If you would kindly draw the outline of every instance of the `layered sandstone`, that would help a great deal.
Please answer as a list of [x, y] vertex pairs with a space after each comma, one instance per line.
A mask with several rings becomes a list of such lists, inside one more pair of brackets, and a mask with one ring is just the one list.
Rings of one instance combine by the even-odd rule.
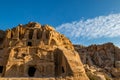
[[51, 78], [51, 80], [57, 79], [60, 80], [64, 79], [69, 80], [89, 80], [85, 73], [83, 66], [80, 59], [79, 54], [75, 51], [73, 46], [69, 39], [68, 39], [63, 35], [57, 32], [56, 32], [54, 28], [48, 25], [41, 25], [37, 23], [33, 22], [27, 23], [29, 24], [23, 25], [21, 24], [16, 27], [15, 28], [4, 31], [0, 31], [0, 76], [4, 78], [8, 77], [12, 77], [17, 78], [17, 79], [21, 77], [28, 78], [36, 78], [39, 80], [43, 79], [42, 80]]
[[[79, 52], [82, 62], [85, 66], [86, 72], [87, 74], [88, 72], [89, 76], [91, 75], [95, 77], [96, 75], [96, 79], [98, 76], [100, 80], [104, 80], [106, 78], [110, 80], [116, 79], [114, 80], [120, 80], [120, 49], [117, 47], [112, 44], [114, 43], [105, 43], [107, 44], [99, 45], [93, 45], [86, 47], [80, 47], [79, 45], [75, 45], [75, 50], [76, 48], [77, 52]], [[100, 79], [100, 76], [97, 75], [101, 75], [105, 78], [104, 79]]]

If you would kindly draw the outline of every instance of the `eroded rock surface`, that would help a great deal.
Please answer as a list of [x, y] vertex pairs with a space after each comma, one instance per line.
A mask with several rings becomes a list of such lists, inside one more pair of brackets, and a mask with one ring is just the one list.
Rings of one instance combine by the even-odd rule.
[[[79, 47], [79, 45], [75, 45], [75, 48], [80, 55], [82, 62], [84, 65], [88, 67], [85, 67], [86, 71], [86, 74], [87, 72], [90, 76], [90, 74], [95, 77], [95, 76], [99, 77], [96, 75], [100, 74], [104, 76], [104, 78], [105, 76], [107, 80], [120, 80], [120, 49], [117, 47], [112, 44], [114, 43], [105, 43], [107, 44], [99, 45], [93, 45], [86, 47]], [[103, 80], [105, 79], [100, 79]]]
[[73, 46], [69, 39], [68, 39], [63, 35], [57, 32], [56, 32], [54, 28], [48, 25], [41, 25], [37, 23], [33, 22], [31, 22], [25, 25], [23, 25], [21, 24], [16, 27], [15, 28], [4, 31], [0, 31], [0, 76], [3, 77], [22, 77], [41, 78], [39, 79], [43, 78], [42, 80], [49, 77], [53, 79], [64, 80], [89, 80], [85, 73], [85, 71], [82, 64], [78, 53], [75, 51]]

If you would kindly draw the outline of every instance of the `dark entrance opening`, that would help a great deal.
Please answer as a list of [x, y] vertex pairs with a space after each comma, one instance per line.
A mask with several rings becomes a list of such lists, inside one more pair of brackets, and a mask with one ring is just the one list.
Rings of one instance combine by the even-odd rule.
[[28, 44], [28, 46], [32, 46], [32, 42], [28, 42], [27, 46]]
[[63, 65], [62, 68], [62, 73], [66, 72], [65, 71]]
[[0, 66], [0, 73], [4, 72], [3, 71], [3, 66]]
[[29, 66], [28, 73], [29, 77], [33, 77], [35, 73], [36, 69], [35, 67], [31, 66], [30, 68]]

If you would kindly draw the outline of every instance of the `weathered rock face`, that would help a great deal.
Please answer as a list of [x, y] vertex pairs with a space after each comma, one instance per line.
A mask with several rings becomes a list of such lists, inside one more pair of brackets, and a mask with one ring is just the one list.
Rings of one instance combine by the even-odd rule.
[[[75, 48], [79, 53], [83, 64], [90, 66], [88, 67], [90, 68], [86, 67], [85, 66], [86, 72], [91, 70], [95, 73], [96, 72], [101, 72], [107, 75], [113, 79], [117, 78], [115, 79], [119, 80], [120, 78], [120, 49], [112, 44], [113, 43], [105, 43], [107, 44], [99, 45], [93, 45], [86, 47], [80, 47], [76, 45]], [[90, 67], [94, 67], [94, 69], [92, 68]]]
[[71, 42], [63, 35], [55, 31], [56, 30], [48, 25], [43, 26], [37, 23], [31, 22], [25, 25], [20, 25], [12, 29], [5, 31], [0, 31], [0, 73], [1, 77], [31, 77], [46, 78], [52, 77], [56, 79], [67, 79], [67, 78], [72, 80], [88, 80], [88, 79], [85, 73], [83, 66], [79, 57], [79, 55], [74, 49]]

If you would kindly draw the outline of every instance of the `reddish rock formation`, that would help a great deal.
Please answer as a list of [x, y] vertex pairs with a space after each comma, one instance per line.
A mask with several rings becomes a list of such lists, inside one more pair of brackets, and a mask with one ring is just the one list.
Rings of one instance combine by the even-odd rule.
[[[69, 39], [68, 39], [63, 35], [55, 31], [55, 29], [48, 25], [44, 25], [44, 26], [34, 22], [31, 22], [25, 25], [20, 24], [20, 25], [12, 29], [10, 29], [6, 31], [0, 31], [0, 76], [3, 77], [22, 77], [29, 78], [27, 77], [35, 78], [32, 80], [47, 80], [50, 78], [53, 80], [57, 79], [60, 80], [64, 79], [69, 80], [89, 80], [85, 73], [83, 66], [79, 57], [79, 54], [75, 51], [73, 46]], [[26, 80], [28, 79], [23, 79]]]
[[[107, 75], [112, 79], [115, 79], [120, 80], [120, 49], [117, 47], [112, 44], [114, 43], [105, 43], [107, 44], [99, 45], [93, 45], [86, 47], [80, 47], [77, 45], [75, 45], [75, 50], [76, 48], [77, 52], [79, 52], [82, 62], [82, 63], [86, 65], [86, 63], [89, 67], [89, 70], [88, 67], [84, 67], [87, 68], [86, 71], [91, 70], [93, 70], [94, 74], [96, 72], [101, 72]], [[94, 67], [94, 69], [92, 68], [90, 67]]]

